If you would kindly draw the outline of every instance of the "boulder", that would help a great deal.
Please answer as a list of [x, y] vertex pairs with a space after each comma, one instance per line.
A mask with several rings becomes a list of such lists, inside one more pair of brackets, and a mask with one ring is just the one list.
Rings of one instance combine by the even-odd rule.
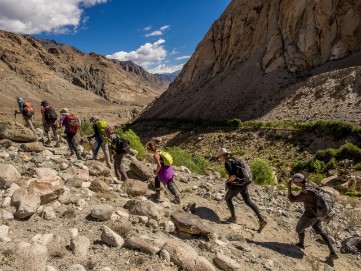
[[47, 206], [41, 211], [40, 216], [41, 217], [46, 220], [51, 220], [56, 219], [56, 214], [54, 210], [51, 206]]
[[40, 178], [52, 177], [56, 177], [58, 174], [56, 170], [49, 168], [36, 168], [35, 170], [35, 174]]
[[89, 170], [87, 169], [82, 169], [73, 166], [69, 168], [68, 168], [64, 174], [62, 176], [65, 181], [66, 181], [70, 179], [80, 179], [83, 181], [88, 181], [89, 179]]
[[132, 158], [129, 166], [132, 173], [137, 176], [141, 178], [142, 180], [146, 181], [149, 179], [154, 177], [154, 173], [152, 169], [150, 168], [145, 164], [138, 160], [134, 158]]
[[9, 164], [0, 164], [0, 189], [2, 189], [6, 187], [10, 187], [12, 183], [17, 181], [21, 178], [21, 174], [18, 171], [13, 165]]
[[80, 259], [84, 259], [88, 256], [88, 252], [90, 247], [91, 242], [90, 241], [87, 237], [83, 236], [77, 236], [73, 238], [72, 237], [70, 244], [70, 248], [75, 256]]
[[91, 211], [91, 215], [92, 217], [101, 221], [105, 221], [110, 219], [112, 214], [113, 214], [114, 208], [110, 205], [96, 205], [98, 206], [94, 206]]
[[205, 258], [203, 257], [198, 257], [196, 261], [195, 268], [194, 266], [194, 271], [216, 271], [215, 267]]
[[241, 270], [241, 266], [235, 261], [229, 257], [224, 255], [220, 253], [217, 253], [216, 257], [213, 260], [217, 267], [222, 270], [227, 271], [232, 271]]
[[127, 179], [122, 185], [122, 190], [125, 191], [128, 195], [133, 196], [143, 196], [147, 193], [148, 189], [148, 184], [140, 181], [131, 179]]
[[28, 217], [35, 213], [38, 208], [39, 208], [41, 200], [39, 194], [37, 193], [33, 190], [29, 188], [20, 188], [15, 191], [11, 199], [11, 205], [15, 207], [16, 209], [15, 216], [16, 218], [23, 219]]
[[212, 232], [211, 228], [210, 228], [202, 223], [201, 219], [194, 215], [180, 211], [179, 211], [177, 212], [176, 212], [171, 215], [171, 219], [175, 226], [177, 230], [177, 231], [182, 232], [193, 235], [208, 234]]
[[130, 213], [134, 215], [147, 216], [151, 218], [155, 219], [159, 221], [164, 215], [164, 212], [162, 208], [158, 205], [148, 200], [130, 200], [126, 203], [125, 208], [129, 210]]
[[186, 244], [182, 242], [174, 241], [170, 241], [166, 243], [165, 243], [162, 248], [163, 251], [167, 251], [169, 253], [171, 262], [172, 262], [181, 268], [186, 271], [194, 271], [195, 269], [196, 262], [198, 258], [198, 254], [193, 248]]
[[14, 256], [16, 260], [12, 262], [12, 267], [17, 270], [36, 271], [46, 271], [47, 267], [48, 251], [46, 246], [36, 243], [32, 245], [28, 244], [19, 246]]
[[103, 163], [99, 161], [92, 160], [88, 160], [85, 165], [89, 168], [89, 172], [91, 176], [110, 176], [110, 169]]
[[101, 240], [106, 244], [113, 247], [121, 247], [124, 243], [124, 241], [122, 237], [113, 231], [108, 227], [104, 225], [102, 228]]
[[42, 205], [45, 204], [49, 203], [59, 198], [64, 192], [65, 191], [64, 182], [60, 177], [46, 177], [48, 178], [44, 178], [36, 180], [31, 181], [30, 186], [31, 189], [40, 195], [41, 203]]
[[45, 149], [44, 145], [40, 142], [33, 142], [31, 143], [25, 143], [20, 146], [21, 149], [25, 152], [34, 152], [39, 153], [45, 150]]
[[136, 237], [130, 237], [125, 240], [125, 245], [124, 245], [126, 248], [142, 252], [147, 254], [154, 255], [160, 250], [160, 249], [150, 243], [149, 240], [146, 240], [142, 238]]
[[355, 237], [350, 237], [345, 239], [341, 242], [341, 246], [342, 244], [340, 251], [342, 253], [350, 253], [354, 254], [361, 253], [361, 237], [359, 237], [353, 236]]
[[111, 190], [109, 186], [104, 181], [100, 180], [96, 180], [92, 182], [91, 183], [89, 189], [95, 192], [104, 192], [109, 191]]
[[74, 265], [69, 266], [67, 270], [68, 271], [86, 271], [86, 270], [82, 265], [78, 264], [74, 264]]
[[0, 138], [2, 139], [6, 139], [10, 140], [14, 142], [26, 143], [27, 142], [32, 142], [36, 141], [36, 137], [32, 131], [21, 124], [16, 122], [10, 121], [6, 122], [1, 122], [0, 125]]
[[81, 179], [68, 179], [65, 184], [66, 186], [70, 188], [73, 187], [78, 188], [82, 187], [83, 183], [83, 180]]
[[7, 225], [0, 225], [0, 242], [3, 242], [4, 240], [4, 238], [8, 238], [9, 228]]

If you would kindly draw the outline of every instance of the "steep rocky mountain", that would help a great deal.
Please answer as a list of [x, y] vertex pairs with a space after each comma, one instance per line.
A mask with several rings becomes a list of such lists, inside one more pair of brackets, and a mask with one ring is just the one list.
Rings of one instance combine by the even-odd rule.
[[38, 39], [27, 35], [22, 35], [0, 31], [0, 97], [2, 104], [0, 111], [2, 116], [8, 118], [13, 113], [16, 106], [15, 100], [16, 96], [21, 96], [34, 104], [37, 112], [41, 100], [46, 99], [58, 108], [65, 107], [85, 115], [97, 113], [111, 115], [116, 118], [128, 119], [132, 117], [159, 94], [158, 90], [146, 83], [141, 79], [133, 74], [125, 71], [106, 58], [95, 53], [86, 54], [69, 45], [59, 44], [54, 41]]
[[179, 76], [166, 92], [143, 114], [141, 118], [200, 118], [218, 120], [237, 118], [244, 120], [253, 119], [275, 120], [280, 119], [343, 119], [357, 122], [361, 120], [360, 102], [361, 80], [360, 68], [361, 58], [359, 51], [361, 47], [361, 0], [316, 1], [312, 0], [297, 1], [293, 0], [233, 0], [221, 16], [212, 26]]
[[141, 78], [145, 83], [150, 85], [153, 88], [161, 93], [165, 91], [168, 87], [169, 85], [169, 81], [167, 80], [152, 74], [146, 71], [145, 69], [131, 61], [121, 61], [113, 59], [112, 60], [110, 60], [126, 71], [132, 73]]
[[180, 73], [181, 71], [179, 70], [177, 71], [176, 71], [172, 73], [159, 73], [153, 74], [157, 77], [167, 81], [167, 82], [172, 83]]

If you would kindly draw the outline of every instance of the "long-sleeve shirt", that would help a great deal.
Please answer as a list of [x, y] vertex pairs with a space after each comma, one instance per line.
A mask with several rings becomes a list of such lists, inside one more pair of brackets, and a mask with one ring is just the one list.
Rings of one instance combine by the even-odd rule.
[[236, 159], [233, 157], [229, 157], [225, 162], [225, 168], [227, 172], [228, 176], [235, 175], [237, 174], [237, 169], [234, 164], [233, 161]]
[[304, 214], [305, 216], [314, 217], [315, 215], [313, 211], [311, 210], [316, 210], [316, 203], [315, 194], [312, 192], [307, 190], [307, 186], [309, 185], [311, 185], [306, 183], [305, 187], [302, 190], [298, 195], [294, 195], [292, 194], [288, 196], [289, 200], [292, 202], [303, 202], [304, 204], [304, 209], [305, 207]]
[[22, 100], [18, 100], [18, 102], [17, 102], [21, 113], [22, 112], [24, 111], [24, 101]]
[[90, 135], [90, 138], [96, 138], [100, 137], [100, 132], [98, 127], [97, 124], [93, 124], [93, 127], [94, 133], [91, 137]]

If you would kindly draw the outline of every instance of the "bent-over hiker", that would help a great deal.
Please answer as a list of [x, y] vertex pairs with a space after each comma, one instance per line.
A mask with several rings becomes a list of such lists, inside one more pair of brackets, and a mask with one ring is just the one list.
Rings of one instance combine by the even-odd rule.
[[169, 154], [160, 150], [155, 142], [152, 141], [147, 143], [146, 147], [149, 152], [153, 153], [153, 157], [157, 167], [154, 172], [156, 176], [155, 179], [156, 196], [156, 200], [160, 200], [160, 183], [162, 183], [170, 192], [174, 197], [174, 201], [177, 205], [181, 203], [180, 196], [179, 192], [178, 192], [174, 183], [174, 172], [172, 164], [172, 159]]
[[49, 144], [51, 143], [50, 130], [51, 129], [54, 135], [54, 140], [55, 138], [56, 143], [55, 147], [59, 147], [60, 138], [58, 134], [57, 135], [58, 123], [58, 117], [55, 111], [49, 104], [45, 99], [41, 103], [42, 109], [41, 107], [42, 120], [44, 131], [47, 137], [47, 142], [46, 140], [45, 144]]
[[131, 152], [130, 147], [130, 142], [127, 140], [122, 138], [115, 134], [114, 134], [109, 137], [111, 151], [113, 152], [113, 161], [115, 176], [117, 177], [118, 181], [124, 181], [128, 179], [128, 177], [126, 171], [122, 162], [124, 156], [129, 153]]
[[228, 178], [226, 184], [226, 190], [227, 190], [225, 198], [227, 205], [231, 215], [227, 220], [227, 222], [233, 223], [237, 222], [237, 218], [235, 213], [235, 209], [232, 200], [235, 197], [239, 194], [241, 194], [242, 198], [246, 205], [250, 207], [256, 215], [259, 221], [259, 227], [257, 231], [260, 234], [267, 223], [267, 222], [261, 214], [259, 209], [254, 202], [251, 201], [248, 190], [248, 186], [252, 180], [252, 175], [250, 171], [249, 167], [246, 161], [237, 159], [231, 156], [230, 155], [226, 148], [220, 148], [218, 155], [218, 159], [224, 162], [225, 168], [228, 174]]
[[[339, 258], [339, 256], [336, 252], [326, 232], [322, 227], [322, 223], [319, 217], [317, 217], [318, 201], [316, 193], [320, 188], [316, 184], [312, 183], [306, 181], [304, 175], [297, 173], [291, 178], [289, 180], [287, 184], [288, 188], [288, 197], [291, 202], [303, 202], [305, 210], [302, 216], [299, 220], [296, 227], [296, 232], [298, 233], [299, 241], [296, 245], [302, 249], [306, 248], [304, 244], [305, 234], [305, 229], [311, 227], [315, 233], [320, 235], [327, 245], [329, 249], [330, 253], [328, 257], [329, 260], [333, 260]], [[291, 187], [293, 183], [298, 187], [302, 189], [298, 195], [293, 195]]]
[[64, 117], [62, 121], [62, 125], [64, 128], [64, 130], [69, 147], [71, 154], [71, 155], [76, 154], [78, 160], [82, 160], [78, 146], [76, 138], [76, 134], [79, 130], [80, 126], [79, 120], [75, 117], [75, 115], [69, 113], [69, 111], [67, 108], [63, 108], [60, 112]]
[[18, 96], [17, 101], [20, 112], [16, 110], [15, 111], [15, 116], [18, 114], [22, 114], [23, 118], [25, 122], [25, 126], [31, 129], [34, 134], [36, 140], [37, 142], [37, 134], [33, 124], [33, 119], [34, 111], [30, 103], [28, 102], [24, 102], [23, 98], [19, 97]]

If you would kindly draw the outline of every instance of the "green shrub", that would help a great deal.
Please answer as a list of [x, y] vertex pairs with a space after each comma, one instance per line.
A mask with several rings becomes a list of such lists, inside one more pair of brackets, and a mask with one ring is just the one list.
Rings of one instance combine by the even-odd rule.
[[80, 132], [81, 136], [89, 136], [94, 134], [93, 125], [93, 124], [89, 122], [85, 122], [81, 124], [80, 128]]
[[306, 170], [307, 172], [314, 173], [321, 173], [325, 171], [326, 169], [326, 164], [322, 161], [316, 160], [312, 160], [304, 160], [296, 163], [292, 168], [292, 172], [294, 173], [298, 172], [302, 170]]
[[353, 170], [361, 171], [361, 163], [357, 163], [359, 164], [355, 164], [353, 168], [355, 169]]
[[232, 155], [237, 156], [243, 156], [245, 154], [245, 150], [243, 149], [238, 149], [240, 150], [232, 151], [231, 150]]
[[269, 164], [267, 160], [259, 159], [261, 158], [257, 158], [251, 162], [250, 165], [251, 170], [253, 175], [253, 179], [256, 184], [264, 185], [273, 184], [275, 181], [272, 168]]
[[353, 197], [361, 197], [361, 192], [355, 191], [349, 191], [345, 192], [345, 196], [346, 195]]
[[326, 167], [325, 169], [328, 170], [332, 169], [336, 169], [337, 165], [336, 159], [334, 158], [333, 158], [327, 162]]
[[321, 182], [325, 177], [326, 179], [326, 175], [318, 173], [312, 173], [308, 175], [307, 178], [308, 180], [313, 182], [317, 184], [321, 184]]
[[135, 150], [139, 152], [138, 153], [137, 157], [139, 158], [143, 157], [144, 153], [145, 153], [145, 149], [140, 139], [133, 130], [130, 129], [125, 131], [117, 130], [116, 133], [117, 134], [121, 137], [128, 140], [130, 143], [130, 147]]
[[322, 150], [317, 151], [316, 155], [315, 156], [316, 159], [322, 161], [326, 163], [330, 161], [332, 158], [336, 157], [337, 153], [337, 149], [329, 148], [328, 149]]
[[354, 145], [350, 143], [347, 143], [339, 148], [337, 152], [337, 157], [336, 155], [337, 160], [348, 159], [352, 160], [356, 163], [360, 162], [361, 160], [361, 149]]
[[191, 170], [193, 172], [201, 174], [204, 173], [205, 169], [209, 166], [209, 161], [202, 157], [201, 156], [193, 155], [178, 147], [170, 147], [165, 150], [168, 152], [172, 155], [173, 159], [173, 162], [175, 166], [184, 166]]
[[233, 127], [240, 127], [242, 125], [242, 121], [239, 119], [235, 119], [237, 118], [229, 120], [226, 122], [227, 127], [228, 126]]

